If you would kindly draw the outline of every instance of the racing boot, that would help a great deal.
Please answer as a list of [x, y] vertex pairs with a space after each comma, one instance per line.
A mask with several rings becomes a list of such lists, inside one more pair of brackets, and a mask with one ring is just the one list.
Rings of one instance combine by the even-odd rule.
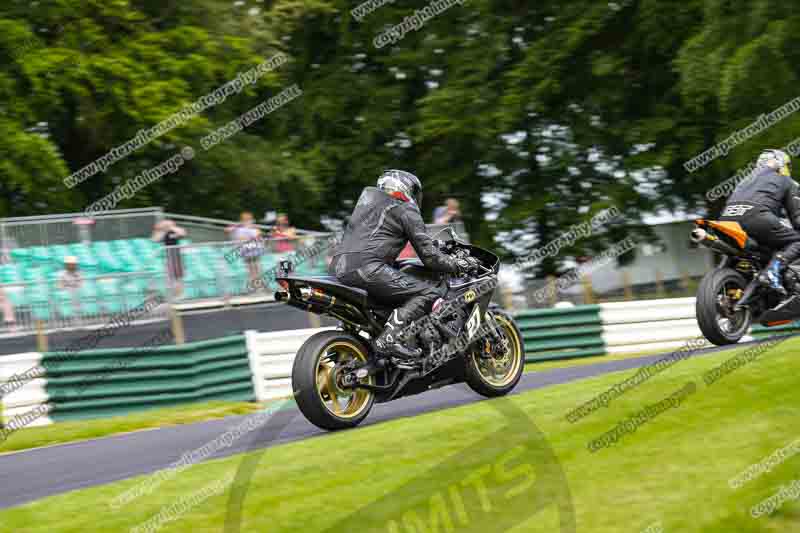
[[402, 331], [409, 326], [410, 320], [402, 321], [400, 317], [399, 309], [396, 309], [391, 315], [387, 322], [383, 331], [375, 341], [375, 347], [378, 354], [385, 357], [394, 357], [406, 361], [411, 362], [419, 360], [422, 355], [422, 350], [418, 349], [410, 349], [402, 345], [401, 340], [404, 336]]
[[783, 285], [782, 276], [785, 265], [785, 261], [782, 254], [776, 254], [767, 267], [759, 276], [759, 280], [761, 284], [772, 289], [780, 294], [781, 296], [785, 297], [789, 294]]

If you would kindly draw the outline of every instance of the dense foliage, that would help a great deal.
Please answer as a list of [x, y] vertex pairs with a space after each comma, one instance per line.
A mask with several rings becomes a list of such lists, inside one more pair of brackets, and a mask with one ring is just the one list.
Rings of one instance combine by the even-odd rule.
[[[430, 2], [400, 1], [387, 3], [358, 21], [350, 12], [359, 3], [340, 0], [49, 0], [36, 5], [20, 0], [7, 0], [0, 8], [0, 216], [81, 210], [125, 181], [171, 157], [186, 145], [193, 146], [198, 155], [174, 174], [166, 175], [119, 206], [163, 205], [171, 211], [230, 218], [240, 210], [288, 210], [296, 226], [318, 228], [323, 217], [342, 217], [361, 188], [385, 168], [405, 168], [420, 174], [426, 185], [426, 215], [447, 196], [460, 198], [470, 234], [485, 243], [498, 235], [509, 251], [520, 254], [612, 204], [624, 211], [624, 224], [611, 224], [608, 232], [579, 242], [566, 253], [589, 254], [640, 229], [641, 214], [660, 208], [704, 209], [706, 191], [748, 163], [763, 146], [785, 146], [798, 135], [792, 131], [800, 119], [790, 116], [699, 171], [688, 173], [683, 163], [761, 116], [797, 97], [798, 51], [791, 43], [800, 19], [789, 3], [768, 0], [624, 0], [618, 2], [531, 0], [470, 0], [454, 4], [395, 43], [376, 49], [374, 38]], [[280, 51], [292, 59], [237, 95], [208, 109], [72, 189], [64, 187], [64, 178]], [[304, 94], [207, 152], [198, 149], [201, 138], [296, 82]]]

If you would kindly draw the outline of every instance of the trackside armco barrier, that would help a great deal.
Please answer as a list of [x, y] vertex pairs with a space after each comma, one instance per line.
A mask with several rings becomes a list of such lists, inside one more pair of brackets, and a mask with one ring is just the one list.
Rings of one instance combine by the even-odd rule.
[[[212, 400], [251, 401], [255, 399], [244, 336], [241, 335], [175, 346], [153, 346], [83, 351], [71, 354], [69, 360], [64, 360], [64, 352], [28, 353], [0, 357], [0, 394], [2, 398], [3, 426], [13, 430], [55, 422], [121, 415], [145, 409]], [[30, 369], [38, 369], [32, 379], [20, 380], [19, 376], [27, 376]]]
[[600, 307], [595, 305], [577, 307], [522, 311], [516, 314], [515, 318], [522, 334], [525, 348], [526, 362], [533, 362], [551, 360], [597, 356], [606, 354], [600, 317]]

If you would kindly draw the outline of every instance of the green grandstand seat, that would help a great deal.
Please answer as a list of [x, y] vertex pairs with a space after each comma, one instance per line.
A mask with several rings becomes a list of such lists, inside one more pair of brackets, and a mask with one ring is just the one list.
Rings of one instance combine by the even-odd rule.
[[40, 262], [50, 261], [52, 256], [52, 252], [50, 248], [43, 246], [30, 247], [28, 256], [31, 260], [36, 261], [42, 261]]
[[44, 281], [40, 283], [30, 283], [26, 285], [25, 298], [31, 307], [31, 311], [34, 318], [41, 320], [48, 320], [50, 317], [50, 297], [49, 284]]
[[96, 281], [96, 293], [100, 307], [109, 313], [117, 313], [121, 308], [119, 290], [119, 283], [117, 278], [98, 278]]
[[124, 279], [121, 283], [121, 293], [126, 305], [129, 308], [135, 307], [144, 301], [147, 293], [147, 280], [142, 278], [134, 278], [132, 279]]
[[79, 290], [80, 301], [81, 305], [81, 314], [96, 314], [98, 311], [98, 294], [95, 280], [90, 278], [88, 279], [84, 279], [84, 282]]
[[62, 264], [64, 259], [67, 256], [72, 255], [70, 252], [69, 247], [65, 245], [56, 245], [51, 247], [50, 246], [51, 258]]
[[33, 268], [28, 268], [23, 271], [23, 279], [26, 281], [37, 281], [41, 280], [46, 279], [48, 272], [45, 268], [39, 267], [31, 267]]
[[15, 248], [10, 251], [11, 258], [15, 261], [20, 262], [26, 262], [30, 260], [30, 250], [27, 248]]
[[11, 303], [13, 307], [18, 308], [28, 303], [26, 296], [25, 287], [22, 285], [12, 285], [8, 286], [3, 286], [3, 290]]
[[11, 264], [0, 265], [0, 283], [11, 283], [21, 281], [24, 279], [22, 274], [20, 271], [20, 266], [16, 263], [9, 263]]
[[122, 261], [116, 256], [111, 253], [99, 252], [96, 256], [100, 270], [104, 272], [121, 272], [124, 268]]

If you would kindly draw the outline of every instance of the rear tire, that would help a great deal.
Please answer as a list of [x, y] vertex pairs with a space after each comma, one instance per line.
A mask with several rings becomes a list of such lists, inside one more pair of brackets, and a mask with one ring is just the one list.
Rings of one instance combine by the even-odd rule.
[[734, 269], [724, 268], [707, 273], [699, 284], [696, 302], [696, 315], [700, 329], [707, 340], [718, 346], [737, 344], [747, 332], [752, 322], [752, 316], [749, 309], [744, 309], [732, 314], [731, 305], [735, 299], [731, 299], [730, 291], [740, 290], [744, 291], [748, 284], [744, 277]]
[[[302, 346], [295, 357], [292, 375], [292, 382], [295, 399], [301, 412], [313, 425], [326, 430], [339, 430], [355, 427], [369, 414], [374, 402], [374, 393], [364, 389], [342, 389], [336, 377], [336, 368], [343, 362], [354, 359], [367, 362], [369, 351], [362, 341], [353, 335], [339, 331], [324, 331], [311, 336]], [[364, 382], [373, 383], [373, 378], [366, 378]]]
[[[501, 332], [508, 341], [508, 347], [507, 354], [502, 358], [482, 359], [478, 354], [485, 344], [480, 340], [470, 353], [465, 354], [466, 363], [465, 374], [465, 380], [471, 389], [481, 395], [489, 398], [503, 396], [511, 392], [516, 386], [521, 378], [525, 364], [524, 343], [519, 329], [511, 316], [502, 311], [494, 310], [489, 312], [493, 314]], [[503, 370], [492, 375], [492, 368], [497, 369], [501, 364]]]

